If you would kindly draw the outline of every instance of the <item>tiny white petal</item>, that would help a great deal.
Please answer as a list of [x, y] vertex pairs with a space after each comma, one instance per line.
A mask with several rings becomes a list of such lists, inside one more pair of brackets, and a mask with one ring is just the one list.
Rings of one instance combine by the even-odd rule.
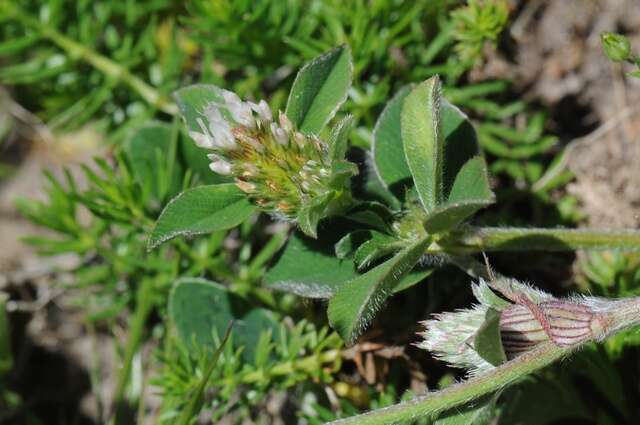
[[280, 126], [284, 131], [289, 132], [293, 131], [293, 125], [289, 119], [285, 114], [280, 111], [279, 114], [279, 118]]
[[265, 100], [260, 100], [258, 106], [260, 109], [260, 113], [259, 111], [260, 116], [267, 120], [268, 121], [272, 121], [273, 118], [272, 113], [268, 104]]
[[282, 128], [278, 127], [276, 123], [271, 123], [270, 128], [272, 134], [278, 143], [282, 145], [287, 145], [288, 143], [288, 138], [287, 134]]
[[237, 146], [235, 142], [234, 138], [230, 131], [217, 131], [214, 135], [216, 146], [221, 149], [226, 150], [234, 150]]
[[236, 180], [236, 186], [246, 193], [250, 193], [256, 190], [256, 185], [252, 183], [243, 181], [241, 180]]
[[256, 124], [254, 117], [251, 111], [251, 107], [249, 105], [242, 102], [237, 103], [228, 103], [227, 105], [230, 113], [234, 121], [241, 125], [252, 129], [255, 128]]
[[257, 104], [251, 102], [247, 102], [253, 111], [258, 114], [261, 121], [266, 124], [272, 121], [273, 117], [270, 109], [267, 103], [263, 99]]
[[240, 97], [235, 93], [231, 91], [223, 89], [222, 91], [223, 97], [225, 101], [227, 104], [232, 103], [240, 103], [241, 101]]
[[210, 123], [216, 123], [217, 125], [221, 125], [228, 124], [222, 115], [219, 105], [215, 103], [211, 103], [206, 106], [203, 113], [209, 122]]
[[213, 162], [209, 164], [210, 169], [216, 173], [223, 175], [227, 175], [231, 174], [232, 169], [231, 164], [223, 160], [218, 160]]
[[189, 135], [194, 141], [197, 146], [202, 148], [209, 149], [215, 149], [215, 143], [212, 137], [208, 135], [200, 133], [193, 131], [189, 131]]
[[225, 105], [231, 115], [231, 117], [236, 123], [249, 128], [255, 128], [255, 120], [251, 111], [251, 108], [249, 104], [242, 102], [238, 95], [230, 91], [223, 90], [223, 96], [225, 103]]
[[296, 132], [294, 136], [294, 138], [299, 147], [302, 148], [304, 147], [306, 139], [305, 137], [302, 133]]
[[[222, 115], [218, 106], [212, 103], [207, 106], [204, 113], [209, 122], [209, 132], [212, 136], [215, 148], [230, 150], [236, 148], [235, 140], [231, 131], [231, 128], [229, 124]], [[199, 122], [201, 128], [204, 124]]]

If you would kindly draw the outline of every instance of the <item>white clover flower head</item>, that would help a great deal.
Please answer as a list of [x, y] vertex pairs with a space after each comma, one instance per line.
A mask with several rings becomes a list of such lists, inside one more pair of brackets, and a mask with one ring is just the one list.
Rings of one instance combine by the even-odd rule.
[[234, 92], [218, 89], [218, 98], [208, 103], [199, 111], [195, 121], [199, 130], [192, 129], [190, 135], [198, 146], [210, 150], [210, 169], [219, 174], [233, 177], [238, 188], [245, 192], [255, 204], [280, 219], [295, 220], [303, 205], [335, 188], [332, 182], [332, 161], [327, 144], [316, 136], [300, 133], [285, 113], [279, 111], [276, 120], [266, 101], [244, 102]]

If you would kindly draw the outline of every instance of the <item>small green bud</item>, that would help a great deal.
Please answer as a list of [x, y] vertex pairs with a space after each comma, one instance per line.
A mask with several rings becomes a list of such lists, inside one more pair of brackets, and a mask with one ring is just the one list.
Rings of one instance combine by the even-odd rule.
[[600, 35], [604, 51], [608, 58], [616, 62], [621, 62], [630, 59], [631, 52], [630, 43], [627, 37], [624, 35], [607, 32]]

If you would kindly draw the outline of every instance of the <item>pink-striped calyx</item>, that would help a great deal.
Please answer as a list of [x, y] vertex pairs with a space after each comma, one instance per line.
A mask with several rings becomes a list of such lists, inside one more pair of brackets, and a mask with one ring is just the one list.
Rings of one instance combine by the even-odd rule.
[[479, 333], [484, 331], [489, 310], [500, 312], [495, 344], [498, 349], [503, 351], [505, 360], [510, 360], [531, 350], [540, 344], [549, 342], [570, 352], [588, 341], [600, 341], [620, 329], [640, 322], [640, 300], [636, 298], [613, 300], [594, 297], [580, 296], [561, 299], [512, 279], [500, 278], [489, 282], [482, 280], [473, 285], [473, 291], [479, 303], [470, 309], [438, 314], [433, 319], [422, 322], [424, 329], [420, 334], [424, 339], [416, 345], [433, 352], [434, 356], [455, 366], [467, 369], [471, 375], [479, 374], [496, 366], [478, 345]]

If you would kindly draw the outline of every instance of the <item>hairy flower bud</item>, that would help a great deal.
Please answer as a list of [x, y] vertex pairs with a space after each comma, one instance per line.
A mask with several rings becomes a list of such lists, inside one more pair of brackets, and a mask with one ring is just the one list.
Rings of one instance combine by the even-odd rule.
[[600, 340], [623, 327], [637, 323], [640, 316], [640, 301], [635, 298], [624, 300], [610, 300], [592, 297], [577, 297], [566, 299], [557, 299], [548, 294], [511, 279], [499, 279], [488, 283], [483, 280], [473, 286], [473, 292], [480, 303], [471, 309], [436, 315], [433, 319], [422, 322], [425, 328], [421, 335], [424, 339], [417, 345], [434, 353], [435, 357], [448, 362], [454, 366], [469, 369], [471, 374], [478, 374], [493, 367], [474, 346], [475, 338], [482, 328], [489, 309], [499, 311], [499, 338], [505, 355], [508, 361], [529, 351], [542, 343], [551, 343], [568, 351], [576, 348], [586, 342]]

